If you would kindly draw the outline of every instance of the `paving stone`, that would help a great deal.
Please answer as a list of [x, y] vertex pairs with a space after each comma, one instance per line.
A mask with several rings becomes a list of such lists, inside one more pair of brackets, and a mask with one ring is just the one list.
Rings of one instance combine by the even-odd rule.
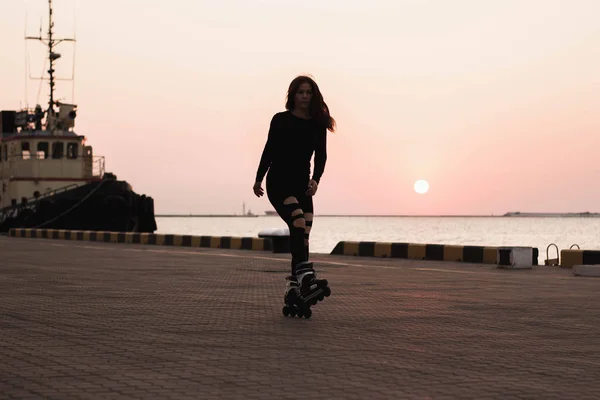
[[506, 271], [483, 265], [391, 259], [379, 259], [322, 255], [311, 256], [319, 274], [329, 280], [333, 295], [314, 307], [311, 320], [281, 316], [289, 255], [216, 249], [194, 249], [0, 237], [0, 399], [56, 399], [184, 399], [304, 399], [309, 398], [348, 399], [533, 399], [598, 398], [600, 391], [600, 293], [597, 279], [579, 279], [561, 268], [538, 267], [525, 271]]

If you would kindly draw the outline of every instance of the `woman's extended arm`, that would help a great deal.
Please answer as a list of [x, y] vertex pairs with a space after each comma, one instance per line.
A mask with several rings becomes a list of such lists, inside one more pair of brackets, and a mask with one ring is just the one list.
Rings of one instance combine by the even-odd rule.
[[277, 130], [277, 125], [276, 116], [273, 116], [270, 125], [267, 141], [266, 141], [257, 171], [255, 181], [261, 183], [270, 166], [273, 159], [274, 145], [274, 138], [276, 134]]
[[326, 163], [327, 157], [327, 130], [323, 129], [319, 136], [317, 141], [317, 145], [315, 150], [314, 163], [314, 169], [313, 178], [318, 184], [324, 171]]

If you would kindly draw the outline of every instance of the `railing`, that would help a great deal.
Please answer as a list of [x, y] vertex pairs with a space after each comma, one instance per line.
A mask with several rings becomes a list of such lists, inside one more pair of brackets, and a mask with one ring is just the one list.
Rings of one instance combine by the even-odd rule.
[[28, 158], [20, 156], [9, 156], [7, 160], [0, 160], [0, 168], [4, 179], [9, 177], [20, 178], [61, 178], [74, 179], [81, 178], [85, 179], [100, 178], [104, 175], [105, 169], [105, 160], [104, 156], [87, 156], [83, 155], [75, 158], [39, 158], [34, 156]]
[[75, 188], [79, 186], [79, 184], [71, 184], [48, 192], [47, 192], [37, 197], [31, 197], [27, 199], [25, 203], [20, 203], [2, 208], [0, 210], [0, 216], [6, 217], [6, 213], [10, 211], [17, 211], [23, 208], [31, 208], [37, 204], [41, 200], [45, 198], [50, 197], [56, 194], [64, 192]]
[[92, 177], [101, 177], [104, 175], [105, 169], [105, 160], [104, 156], [85, 156], [83, 157], [91, 158], [92, 167], [91, 172]]

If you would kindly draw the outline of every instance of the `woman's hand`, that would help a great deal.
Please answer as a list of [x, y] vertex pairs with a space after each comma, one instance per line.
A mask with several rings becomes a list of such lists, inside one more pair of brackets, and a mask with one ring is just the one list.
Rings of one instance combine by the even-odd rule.
[[258, 181], [254, 183], [253, 190], [255, 194], [257, 197], [261, 197], [264, 193], [264, 192], [261, 186], [261, 182], [258, 182]]
[[306, 192], [304, 193], [308, 196], [314, 196], [318, 188], [318, 185], [316, 181], [311, 179], [308, 184], [308, 188]]

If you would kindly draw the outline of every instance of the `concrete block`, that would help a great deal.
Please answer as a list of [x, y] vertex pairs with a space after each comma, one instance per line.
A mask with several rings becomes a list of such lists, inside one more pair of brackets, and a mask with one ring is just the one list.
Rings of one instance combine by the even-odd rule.
[[258, 233], [258, 237], [266, 239], [271, 241], [272, 245], [272, 253], [289, 253], [290, 251], [289, 237], [290, 233], [288, 227], [283, 228], [266, 228], [262, 230]]
[[590, 277], [600, 277], [600, 265], [574, 265], [572, 268], [573, 275], [577, 276]]
[[514, 247], [498, 247], [497, 252], [497, 268], [512, 269], [533, 269], [533, 247], [526, 247], [516, 246]]

